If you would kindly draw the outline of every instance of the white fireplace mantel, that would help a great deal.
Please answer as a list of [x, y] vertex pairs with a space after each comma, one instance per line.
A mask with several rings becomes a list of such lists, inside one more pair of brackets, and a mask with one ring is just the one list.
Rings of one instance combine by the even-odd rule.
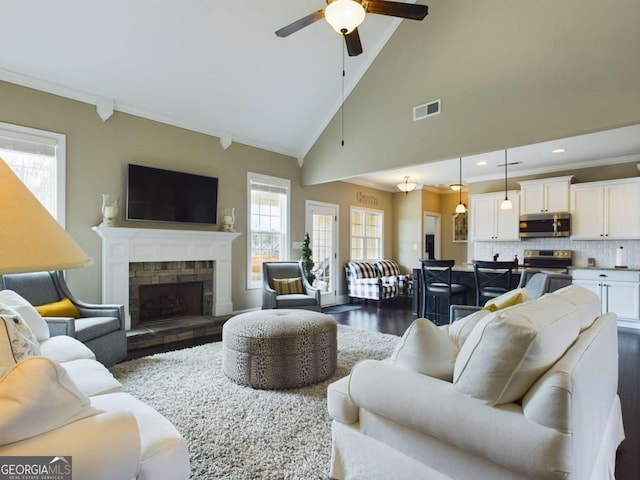
[[131, 228], [98, 226], [91, 229], [102, 239], [102, 302], [107, 303], [124, 304], [127, 330], [132, 326], [129, 311], [129, 263], [136, 262], [185, 261], [214, 261], [214, 297], [211, 315], [217, 316], [233, 313], [231, 284], [232, 270], [232, 254], [231, 243], [241, 233], [229, 232], [195, 231], [141, 228]]

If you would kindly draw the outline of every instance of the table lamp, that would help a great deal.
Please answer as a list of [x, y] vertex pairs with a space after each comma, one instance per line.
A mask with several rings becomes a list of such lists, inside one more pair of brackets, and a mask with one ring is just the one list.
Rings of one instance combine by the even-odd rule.
[[89, 265], [93, 262], [59, 223], [51, 215], [4, 161], [0, 157], [0, 222], [1, 226], [0, 239], [0, 274], [69, 269]]

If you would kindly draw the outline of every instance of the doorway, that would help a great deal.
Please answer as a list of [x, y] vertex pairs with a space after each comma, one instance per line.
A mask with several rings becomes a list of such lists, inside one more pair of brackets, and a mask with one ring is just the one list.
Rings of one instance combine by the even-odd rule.
[[323, 306], [334, 305], [336, 302], [337, 286], [338, 230], [338, 215], [339, 209], [338, 205], [306, 200], [306, 231], [309, 232], [311, 242], [312, 258], [315, 264], [312, 273], [316, 276], [312, 286], [320, 289], [322, 297], [321, 302]]
[[439, 213], [431, 212], [424, 212], [424, 230], [423, 234], [424, 238], [423, 249], [423, 258], [428, 259], [441, 259], [441, 216]]

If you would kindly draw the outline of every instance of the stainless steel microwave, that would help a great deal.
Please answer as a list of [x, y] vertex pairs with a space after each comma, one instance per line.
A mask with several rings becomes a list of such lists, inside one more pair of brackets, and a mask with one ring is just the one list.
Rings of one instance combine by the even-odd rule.
[[569, 213], [565, 212], [547, 213], [520, 215], [519, 228], [520, 238], [565, 237], [570, 236], [571, 230], [571, 217]]

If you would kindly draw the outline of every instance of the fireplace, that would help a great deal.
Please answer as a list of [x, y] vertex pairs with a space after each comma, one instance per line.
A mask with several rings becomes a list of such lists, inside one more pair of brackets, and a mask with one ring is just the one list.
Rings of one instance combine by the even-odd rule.
[[194, 316], [211, 315], [214, 289], [213, 281], [214, 275], [214, 261], [173, 261], [171, 262], [133, 262], [129, 264], [129, 309], [132, 329], [142, 323], [162, 319]]
[[[211, 261], [214, 267], [210, 279], [212, 292], [209, 307], [204, 306], [204, 315], [217, 316], [231, 314], [233, 310], [232, 297], [232, 241], [239, 236], [239, 232], [193, 231], [144, 228], [110, 227], [99, 226], [91, 228], [102, 240], [102, 303], [123, 304], [125, 309], [125, 324], [128, 331], [132, 325], [130, 311], [130, 273], [129, 264], [139, 262]], [[207, 296], [205, 283], [205, 306]]]
[[202, 316], [203, 312], [202, 304], [203, 302], [203, 282], [188, 282], [186, 283], [176, 283], [156, 285], [146, 285], [140, 286], [139, 295], [139, 323], [170, 318], [193, 316]]

